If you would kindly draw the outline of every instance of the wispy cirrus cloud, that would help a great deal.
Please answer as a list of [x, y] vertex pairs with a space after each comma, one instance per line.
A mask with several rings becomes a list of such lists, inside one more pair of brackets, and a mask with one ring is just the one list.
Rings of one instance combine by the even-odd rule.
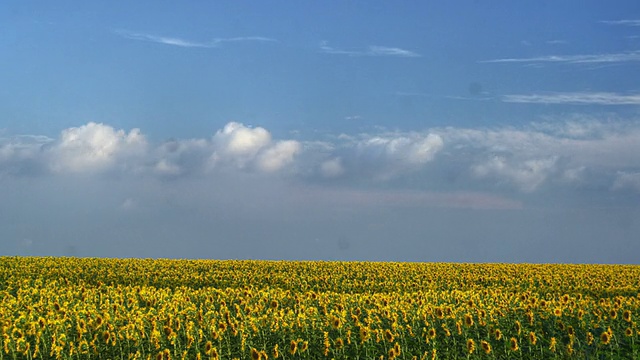
[[635, 26], [640, 26], [640, 19], [628, 19], [624, 20], [606, 20], [598, 21], [601, 23], [611, 25]]
[[127, 39], [151, 42], [174, 46], [189, 48], [215, 48], [226, 42], [242, 42], [246, 41], [267, 42], [277, 42], [277, 40], [271, 38], [259, 36], [236, 37], [230, 38], [215, 38], [205, 42], [194, 41], [176, 37], [161, 36], [153, 34], [134, 32], [123, 30], [116, 30], [115, 33]]
[[558, 92], [554, 93], [530, 94], [518, 94], [504, 95], [501, 101], [512, 103], [527, 103], [550, 104], [563, 104], [586, 105], [640, 105], [640, 94], [624, 94], [605, 92]]
[[371, 45], [364, 50], [347, 50], [339, 49], [329, 46], [327, 40], [320, 43], [320, 51], [324, 53], [331, 54], [353, 56], [381, 56], [404, 57], [420, 57], [421, 55], [412, 51], [395, 47], [391, 47]]
[[478, 61], [480, 63], [525, 63], [530, 64], [553, 63], [580, 64], [616, 63], [627, 62], [635, 62], [640, 61], [640, 51], [633, 51], [629, 52], [618, 53], [596, 54], [561, 55], [552, 55], [536, 57], [522, 58], [503, 58]]

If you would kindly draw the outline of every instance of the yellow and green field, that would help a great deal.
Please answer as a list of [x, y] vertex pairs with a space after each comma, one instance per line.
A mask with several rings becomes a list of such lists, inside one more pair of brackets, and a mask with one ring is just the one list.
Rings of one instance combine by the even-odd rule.
[[640, 307], [640, 266], [417, 263], [248, 261], [44, 258], [0, 257], [0, 359], [380, 359], [513, 359], [546, 358], [635, 359], [640, 358], [640, 329], [637, 324]]

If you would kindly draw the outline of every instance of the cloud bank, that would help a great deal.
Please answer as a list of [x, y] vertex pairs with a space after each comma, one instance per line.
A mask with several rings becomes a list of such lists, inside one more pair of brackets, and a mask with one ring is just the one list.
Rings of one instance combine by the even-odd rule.
[[68, 176], [81, 175], [98, 176], [109, 175], [155, 177], [160, 179], [226, 176], [242, 177], [246, 174], [283, 178], [298, 184], [313, 183], [349, 185], [367, 183], [378, 186], [411, 182], [414, 188], [438, 191], [451, 188], [451, 176], [455, 176], [455, 191], [494, 191], [499, 190], [531, 193], [545, 189], [572, 186], [605, 188], [609, 191], [640, 191], [637, 180], [640, 169], [640, 122], [603, 120], [576, 116], [561, 121], [534, 123], [524, 127], [474, 128], [447, 127], [430, 129], [420, 132], [389, 132], [345, 134], [320, 141], [302, 141], [291, 139], [274, 139], [270, 131], [262, 127], [252, 127], [232, 121], [208, 138], [175, 139], [156, 144], [150, 143], [140, 129], [124, 130], [93, 122], [63, 130], [56, 139], [40, 136], [16, 136], [0, 138], [0, 176]]

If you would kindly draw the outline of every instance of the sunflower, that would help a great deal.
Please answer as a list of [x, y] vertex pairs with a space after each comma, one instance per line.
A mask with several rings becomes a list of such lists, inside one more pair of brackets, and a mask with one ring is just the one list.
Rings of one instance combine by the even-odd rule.
[[587, 344], [587, 345], [591, 345], [593, 343], [594, 339], [594, 337], [592, 333], [591, 332], [587, 332], [586, 338]]
[[615, 309], [611, 309], [609, 313], [611, 319], [616, 319], [617, 317], [617, 311]]
[[395, 352], [395, 348], [393, 347], [389, 349], [388, 354], [389, 359], [391, 360], [395, 359], [396, 355], [397, 356]]
[[303, 341], [301, 346], [300, 347], [300, 352], [305, 352], [308, 348], [308, 341]]
[[490, 354], [492, 350], [491, 346], [486, 340], [482, 340], [481, 343], [481, 347], [486, 354]]
[[391, 332], [390, 330], [386, 329], [384, 333], [384, 337], [386, 341], [391, 342], [395, 341], [394, 340], [394, 336]]
[[254, 360], [261, 360], [261, 355], [259, 351], [255, 348], [252, 348], [250, 354], [251, 352], [251, 359]]
[[369, 330], [367, 327], [361, 326], [359, 329], [360, 338], [362, 343], [366, 342], [369, 339], [370, 335]]
[[518, 342], [516, 338], [515, 337], [511, 337], [510, 342], [510, 350], [513, 351], [518, 351], [519, 349]]
[[633, 331], [630, 327], [626, 328], [625, 332], [625, 336], [629, 337], [633, 336]]
[[428, 332], [428, 335], [430, 339], [434, 339], [436, 336], [436, 330], [434, 328], [430, 328]]
[[530, 344], [535, 345], [537, 342], [537, 338], [535, 332], [531, 331], [528, 336]]
[[467, 314], [465, 314], [464, 318], [464, 322], [467, 327], [469, 327], [473, 325], [474, 324], [473, 317], [471, 315]]
[[500, 340], [502, 339], [502, 333], [500, 329], [495, 329], [494, 334], [495, 339], [499, 341]]
[[289, 351], [291, 355], [295, 355], [295, 352], [296, 354], [298, 348], [298, 344], [296, 340], [291, 340], [290, 345]]
[[611, 339], [611, 335], [609, 332], [605, 331], [606, 332], [602, 332], [601, 336], [600, 334], [600, 339], [602, 344], [605, 345], [609, 344]]
[[475, 343], [473, 339], [468, 339], [466, 343], [467, 350], [469, 354], [472, 354], [475, 350]]
[[631, 312], [629, 310], [625, 310], [623, 313], [622, 318], [623, 316], [624, 321], [629, 322], [631, 322]]
[[435, 314], [438, 319], [443, 319], [444, 317], [444, 313], [442, 308], [441, 307], [437, 307], [435, 310]]
[[342, 322], [340, 318], [335, 316], [332, 316], [331, 321], [331, 326], [335, 329], [340, 329], [342, 325]]

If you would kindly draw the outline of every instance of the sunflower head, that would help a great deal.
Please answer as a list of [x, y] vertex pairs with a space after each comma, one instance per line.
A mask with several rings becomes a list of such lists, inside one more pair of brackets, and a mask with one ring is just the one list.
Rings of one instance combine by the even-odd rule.
[[296, 340], [291, 340], [290, 345], [289, 351], [291, 355], [293, 355], [297, 352], [298, 346], [298, 344]]
[[481, 342], [481, 347], [486, 354], [490, 354], [492, 350], [491, 346], [487, 341], [483, 340]]
[[519, 349], [518, 342], [516, 338], [515, 337], [511, 337], [510, 342], [510, 350], [513, 351], [518, 351]]
[[250, 353], [251, 357], [252, 360], [261, 360], [261, 355], [259, 351], [255, 348], [252, 348]]
[[475, 348], [475, 343], [473, 339], [468, 339], [466, 343], [467, 350], [469, 354], [472, 354], [474, 352]]
[[393, 342], [394, 338], [394, 336], [392, 332], [388, 329], [386, 329], [384, 333], [384, 337], [386, 341], [391, 342]]

